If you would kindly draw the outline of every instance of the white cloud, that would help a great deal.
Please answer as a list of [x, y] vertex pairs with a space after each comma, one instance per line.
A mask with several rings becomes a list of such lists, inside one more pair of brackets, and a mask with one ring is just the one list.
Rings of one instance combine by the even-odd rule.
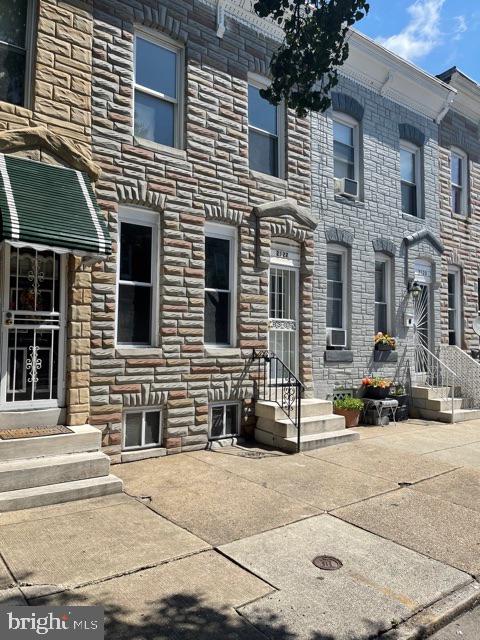
[[468, 29], [466, 18], [463, 14], [458, 16], [454, 17], [455, 24], [454, 33], [454, 40], [458, 41], [462, 38], [462, 34], [466, 32]]
[[[402, 57], [412, 61], [423, 57], [428, 54], [436, 47], [442, 43], [442, 34], [440, 28], [441, 10], [446, 0], [417, 0], [407, 8], [410, 19], [405, 28], [397, 34], [386, 38], [379, 38], [379, 42]], [[466, 28], [465, 19], [458, 21], [457, 29]], [[458, 30], [457, 35], [463, 32]]]

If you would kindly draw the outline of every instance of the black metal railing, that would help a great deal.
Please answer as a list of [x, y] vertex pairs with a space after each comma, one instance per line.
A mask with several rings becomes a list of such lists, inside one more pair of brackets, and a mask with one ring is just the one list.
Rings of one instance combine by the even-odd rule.
[[254, 366], [254, 399], [276, 403], [297, 430], [297, 451], [300, 451], [301, 433], [301, 399], [304, 389], [304, 385], [282, 360], [273, 351], [253, 349], [252, 362]]

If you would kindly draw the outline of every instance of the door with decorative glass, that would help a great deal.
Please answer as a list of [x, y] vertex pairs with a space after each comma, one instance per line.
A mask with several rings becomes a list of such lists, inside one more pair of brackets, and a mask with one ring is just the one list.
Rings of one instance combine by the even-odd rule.
[[418, 260], [415, 264], [415, 281], [417, 282], [418, 288], [413, 297], [413, 324], [414, 338], [415, 360], [415, 369], [416, 373], [424, 373], [428, 371], [428, 361], [432, 338], [431, 331], [431, 296], [432, 266], [426, 261]]
[[58, 406], [63, 403], [64, 347], [64, 317], [65, 311], [64, 288], [64, 257], [52, 251], [24, 247], [20, 248], [6, 245], [3, 257], [4, 264], [1, 380], [1, 405], [5, 407], [39, 407]]
[[[275, 353], [294, 374], [298, 376], [298, 302], [299, 272], [297, 264], [299, 260], [298, 252], [290, 246], [274, 247], [271, 262], [269, 284], [269, 349]], [[277, 372], [271, 371], [271, 378], [278, 378]]]

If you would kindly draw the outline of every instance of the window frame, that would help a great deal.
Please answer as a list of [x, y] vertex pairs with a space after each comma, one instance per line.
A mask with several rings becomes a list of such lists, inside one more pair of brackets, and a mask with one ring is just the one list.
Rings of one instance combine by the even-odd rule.
[[[468, 213], [468, 201], [469, 187], [468, 182], [469, 168], [468, 164], [469, 162], [467, 153], [456, 147], [451, 147], [450, 152], [450, 185], [451, 211], [453, 215], [464, 217], [467, 217]], [[452, 181], [452, 161], [454, 155], [462, 161], [461, 176], [462, 184], [458, 185]], [[454, 188], [459, 188], [461, 191], [461, 201], [460, 212], [454, 211], [452, 193]]]
[[334, 122], [353, 128], [354, 168], [354, 179], [358, 185], [358, 191], [360, 195], [360, 123], [356, 119], [349, 115], [339, 111], [333, 111], [332, 116], [332, 148], [333, 170], [334, 180], [341, 180], [335, 176], [335, 154], [334, 145], [335, 141], [334, 132]]
[[[415, 184], [402, 179], [401, 170], [401, 162], [400, 165], [400, 186], [404, 183], [410, 185], [416, 186], [416, 215], [403, 210], [402, 203], [401, 188], [400, 191], [400, 207], [402, 214], [404, 214], [413, 217], [411, 218], [423, 219], [423, 215], [422, 200], [423, 196], [422, 173], [422, 154], [421, 147], [401, 138], [400, 141], [400, 151], [403, 150], [414, 154], [415, 160]], [[400, 152], [399, 154], [399, 161], [400, 159]]]
[[[327, 332], [330, 330], [344, 330], [346, 333], [346, 341], [348, 344], [349, 338], [348, 315], [348, 297], [347, 293], [348, 287], [348, 260], [349, 250], [345, 247], [337, 245], [329, 244], [326, 251], [327, 261], [327, 273], [326, 318], [326, 326]], [[342, 256], [341, 272], [343, 288], [342, 289], [342, 327], [332, 327], [327, 324], [328, 320], [328, 281], [328, 254], [334, 254]]]
[[[248, 154], [249, 166], [249, 170], [268, 176], [272, 178], [285, 179], [286, 173], [286, 113], [284, 100], [276, 106], [277, 112], [277, 148], [278, 156], [277, 160], [278, 174], [277, 176], [250, 168], [250, 157]], [[248, 73], [247, 84], [247, 102], [248, 100], [248, 86], [252, 85], [258, 89], [265, 89], [269, 87], [270, 83], [267, 78], [253, 73]], [[252, 129], [264, 135], [273, 136], [268, 132], [251, 125], [248, 116], [248, 103], [247, 110], [248, 132]], [[250, 149], [247, 150], [249, 155]]]
[[[183, 149], [184, 143], [184, 129], [183, 124], [184, 102], [185, 56], [185, 48], [179, 43], [169, 38], [163, 34], [149, 29], [145, 27], [137, 25], [134, 30], [133, 49], [133, 76], [132, 81], [133, 85], [132, 106], [132, 135], [134, 140], [144, 145], [152, 145], [166, 149]], [[174, 52], [177, 56], [176, 81], [176, 90], [177, 96], [176, 100], [167, 95], [139, 84], [137, 84], [136, 77], [137, 73], [136, 48], [137, 36], [155, 45]], [[147, 138], [143, 138], [135, 135], [135, 92], [137, 90], [161, 101], [168, 102], [175, 105], [174, 110], [174, 143], [172, 147]]]
[[[376, 308], [377, 304], [386, 304], [386, 317], [387, 327], [386, 332], [392, 336], [393, 318], [393, 310], [394, 304], [392, 292], [393, 291], [392, 286], [393, 262], [392, 258], [385, 254], [379, 252], [375, 254], [375, 270], [377, 262], [385, 264], [385, 303], [378, 303], [376, 300], [376, 277], [374, 283], [375, 290], [374, 293], [374, 302], [375, 310], [374, 323], [376, 324]], [[375, 332], [376, 334], [379, 330], [375, 325]]]
[[[238, 436], [240, 432], [241, 410], [241, 402], [233, 400], [228, 400], [224, 401], [220, 401], [209, 403], [208, 416], [208, 437], [209, 441], [216, 441], [226, 439], [234, 438]], [[211, 432], [212, 424], [212, 419], [213, 407], [224, 407], [223, 416], [223, 434], [220, 436], [212, 436]], [[237, 407], [236, 431], [232, 434], [225, 434], [226, 416], [226, 407], [234, 405]]]
[[[455, 316], [455, 325], [454, 329], [455, 335], [455, 345], [461, 347], [462, 339], [462, 289], [462, 271], [457, 265], [451, 265], [448, 267], [447, 282], [447, 302], [448, 324], [448, 331], [449, 345], [450, 343], [450, 335], [452, 331], [450, 328], [450, 312], [454, 310]], [[454, 283], [455, 287], [454, 294], [455, 307], [450, 307], [450, 296], [448, 278], [452, 274], [454, 277]]]
[[[230, 339], [229, 343], [214, 343], [206, 342], [204, 337], [204, 346], [210, 349], [232, 348], [236, 345], [237, 335], [236, 310], [237, 306], [237, 289], [236, 285], [237, 281], [237, 243], [238, 237], [237, 228], [231, 225], [208, 222], [205, 222], [204, 233], [205, 238], [212, 237], [230, 241], [229, 270], [229, 290], [209, 288], [204, 285], [204, 300], [206, 291], [230, 292], [230, 324], [229, 331]], [[205, 322], [206, 318], [204, 312], [204, 335], [205, 337]], [[205, 277], [204, 284], [206, 280], [206, 258], [205, 261]]]
[[[163, 407], [130, 407], [123, 410], [122, 421], [122, 451], [134, 451], [157, 448], [161, 448], [163, 436]], [[142, 413], [142, 428], [141, 437], [142, 445], [126, 446], [126, 418], [127, 414], [132, 414], [135, 413]], [[159, 413], [159, 438], [158, 443], [145, 443], [145, 415], [148, 413]]]
[[[115, 346], [122, 349], [127, 348], [137, 349], [158, 347], [159, 323], [158, 313], [159, 291], [160, 249], [159, 233], [160, 229], [159, 214], [148, 210], [132, 207], [120, 207], [118, 214], [118, 225], [117, 242], [116, 297], [115, 330]], [[120, 285], [135, 286], [150, 286], [152, 292], [151, 297], [151, 333], [149, 343], [124, 343], [118, 341], [118, 329]], [[151, 285], [134, 281], [125, 281], [120, 279], [121, 252], [121, 223], [148, 227], [152, 228], [151, 271]]]
[[19, 105], [5, 101], [0, 101], [0, 103], [9, 104], [23, 108], [32, 109], [32, 86], [35, 43], [35, 28], [36, 16], [37, 0], [27, 0], [27, 12], [25, 30], [25, 48], [2, 41], [0, 42], [7, 50], [12, 49], [15, 51], [25, 51], [24, 95], [23, 104]]

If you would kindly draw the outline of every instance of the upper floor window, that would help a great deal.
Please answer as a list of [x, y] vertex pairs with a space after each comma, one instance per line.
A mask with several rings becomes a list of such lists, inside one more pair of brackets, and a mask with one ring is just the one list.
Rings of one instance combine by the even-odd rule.
[[0, 100], [13, 104], [21, 106], [27, 105], [29, 101], [30, 74], [33, 31], [33, 0], [1, 0], [0, 7]]
[[181, 147], [181, 140], [180, 108], [182, 95], [181, 74], [182, 60], [181, 49], [164, 41], [160, 38], [141, 32], [135, 36], [135, 76], [134, 135], [138, 138], [150, 141], [170, 147]]
[[391, 333], [391, 315], [392, 311], [391, 292], [391, 259], [378, 253], [375, 262], [375, 332]]
[[335, 113], [333, 121], [334, 166], [334, 177], [339, 179], [343, 178], [347, 178], [351, 180], [358, 180], [359, 171], [358, 160], [359, 155], [358, 150], [358, 123], [350, 117], [344, 114], [339, 114]]
[[421, 181], [420, 162], [421, 156], [420, 149], [408, 142], [402, 140], [400, 144], [400, 159], [401, 181], [401, 191], [402, 211], [413, 216], [420, 217], [420, 179]]
[[156, 214], [138, 210], [130, 210], [119, 213], [119, 253], [118, 276], [117, 317], [117, 344], [134, 346], [153, 345], [155, 341], [156, 288], [158, 267], [158, 230]]
[[205, 228], [205, 303], [204, 326], [204, 342], [209, 345], [220, 346], [232, 346], [234, 342], [235, 326], [235, 252], [236, 229], [227, 225], [207, 224]]
[[333, 246], [328, 248], [327, 257], [327, 316], [326, 320], [327, 330], [327, 346], [332, 348], [337, 347], [346, 347], [347, 327], [347, 250], [341, 247], [335, 247]]
[[265, 87], [255, 83], [250, 83], [248, 87], [248, 111], [249, 133], [249, 163], [250, 169], [278, 177], [283, 174], [283, 145], [282, 141], [283, 135], [281, 118], [282, 108], [272, 104], [260, 96], [260, 89]]
[[460, 151], [452, 150], [451, 155], [451, 193], [452, 209], [453, 213], [460, 215], [466, 215], [467, 211], [467, 194], [468, 172], [468, 160], [466, 154]]

